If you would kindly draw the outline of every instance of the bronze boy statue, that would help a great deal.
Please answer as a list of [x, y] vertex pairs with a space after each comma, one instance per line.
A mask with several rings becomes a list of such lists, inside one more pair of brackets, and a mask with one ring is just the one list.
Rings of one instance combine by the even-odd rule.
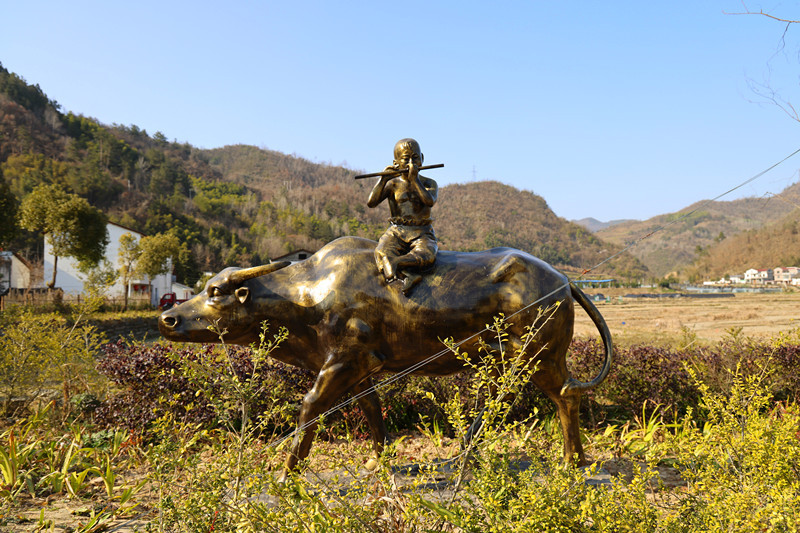
[[[421, 280], [421, 270], [434, 264], [438, 247], [430, 216], [431, 209], [437, 199], [438, 186], [435, 180], [418, 175], [424, 158], [419, 145], [415, 139], [406, 138], [397, 142], [394, 148], [394, 163], [386, 168], [378, 183], [373, 188], [368, 199], [368, 206], [373, 208], [387, 198], [391, 213], [390, 226], [380, 239], [375, 250], [375, 257], [378, 268], [389, 282], [399, 279], [403, 281], [402, 290], [407, 296], [413, 287]], [[390, 173], [394, 170], [404, 172]]]

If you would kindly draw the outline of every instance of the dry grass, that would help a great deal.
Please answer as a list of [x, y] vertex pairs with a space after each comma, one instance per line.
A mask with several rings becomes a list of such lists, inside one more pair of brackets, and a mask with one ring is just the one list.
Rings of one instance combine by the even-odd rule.
[[[678, 345], [695, 339], [699, 342], [715, 342], [727, 335], [729, 331], [740, 328], [744, 336], [768, 336], [800, 327], [800, 292], [791, 293], [761, 294], [738, 293], [732, 298], [706, 299], [694, 298], [644, 299], [627, 298], [614, 295], [608, 302], [604, 301], [595, 303], [603, 315], [616, 342], [627, 345], [641, 343], [671, 345]], [[576, 335], [597, 336], [596, 329], [584, 312], [576, 311]], [[608, 295], [609, 291], [587, 291], [587, 295], [598, 292]]]

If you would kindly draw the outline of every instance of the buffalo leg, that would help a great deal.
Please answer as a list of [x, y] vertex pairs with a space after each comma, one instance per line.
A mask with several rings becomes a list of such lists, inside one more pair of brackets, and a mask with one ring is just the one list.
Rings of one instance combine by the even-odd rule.
[[[369, 367], [356, 360], [343, 361], [330, 358], [335, 360], [326, 364], [319, 373], [313, 387], [304, 397], [299, 415], [298, 428], [293, 440], [291, 451], [286, 460], [285, 470], [279, 481], [285, 481], [288, 472], [296, 469], [299, 462], [306, 458], [310, 450], [318, 423], [318, 417], [326, 412], [340, 399], [357, 385], [369, 377]], [[379, 406], [376, 412], [380, 413]]]
[[566, 390], [563, 395], [561, 391], [563, 385], [569, 377], [565, 365], [562, 369], [547, 365], [543, 369], [541, 365], [534, 377], [534, 383], [555, 403], [563, 435], [563, 456], [565, 462], [574, 462], [579, 466], [587, 465], [580, 437], [579, 411], [581, 398], [580, 390]]
[[564, 439], [564, 457], [565, 461], [575, 461], [577, 466], [583, 466], [588, 464], [584, 452], [580, 438], [580, 431], [579, 414], [581, 398], [581, 392], [578, 390], [568, 390], [563, 394], [559, 394], [560, 403], [556, 402], [561, 423]]
[[[547, 358], [539, 359], [538, 367], [532, 378], [535, 385], [541, 390], [555, 403], [563, 435], [563, 455], [565, 462], [575, 461], [579, 466], [587, 464], [580, 437], [579, 413], [581, 394], [579, 390], [569, 389], [562, 394], [562, 388], [569, 378], [569, 374], [563, 359], [559, 359], [560, 363], [555, 363]], [[477, 416], [468, 430], [464, 440], [465, 446], [479, 433], [483, 423], [484, 408]], [[510, 337], [504, 348], [507, 362], [514, 358], [521, 346], [521, 342], [518, 338]], [[490, 397], [497, 393], [491, 386], [489, 392]], [[502, 370], [497, 368], [492, 374], [498, 375]], [[492, 344], [492, 348], [499, 352], [499, 346]], [[512, 397], [506, 397], [506, 401], [513, 401]]]
[[[384, 447], [387, 442], [387, 432], [382, 414], [380, 402], [378, 395], [373, 389], [358, 400], [359, 405], [363, 412], [368, 423], [374, 446], [375, 458], [379, 457], [383, 451]], [[364, 393], [372, 387], [372, 379], [367, 379], [356, 385], [352, 392], [357, 395]], [[367, 464], [370, 469], [377, 465], [376, 461], [371, 461]]]

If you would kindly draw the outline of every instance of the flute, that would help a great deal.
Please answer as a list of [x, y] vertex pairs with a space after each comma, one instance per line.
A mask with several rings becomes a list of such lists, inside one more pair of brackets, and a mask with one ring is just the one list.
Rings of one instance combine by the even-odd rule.
[[[366, 174], [356, 175], [353, 179], [361, 179], [373, 177], [393, 175], [398, 175], [409, 172], [409, 168], [403, 168], [405, 169], [389, 170]], [[424, 170], [444, 167], [444, 164], [434, 164], [432, 165], [422, 166], [417, 170]]]

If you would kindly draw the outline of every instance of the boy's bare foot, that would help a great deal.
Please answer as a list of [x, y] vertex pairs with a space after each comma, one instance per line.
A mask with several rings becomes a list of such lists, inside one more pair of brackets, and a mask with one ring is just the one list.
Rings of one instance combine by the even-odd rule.
[[404, 276], [402, 290], [404, 295], [408, 296], [411, 290], [420, 282], [422, 278], [421, 274], [417, 273], [413, 273], [403, 272]]

